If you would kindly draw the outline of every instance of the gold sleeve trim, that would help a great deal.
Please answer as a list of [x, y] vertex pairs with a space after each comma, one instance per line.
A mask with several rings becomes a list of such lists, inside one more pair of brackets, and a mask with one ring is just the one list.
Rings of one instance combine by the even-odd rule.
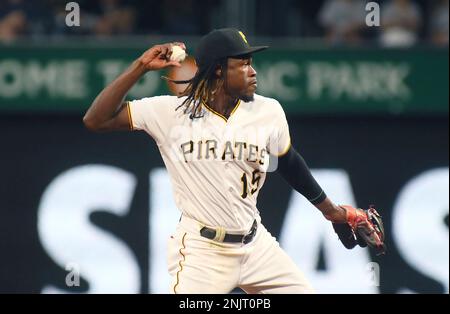
[[287, 153], [291, 147], [291, 141], [289, 138], [289, 143], [286, 148], [281, 152], [283, 153], [278, 154], [277, 157], [281, 157], [287, 154]]
[[127, 100], [126, 107], [127, 105], [127, 110], [129, 122], [129, 126], [131, 131], [135, 130], [134, 129], [132, 117], [131, 112], [130, 106], [130, 102], [128, 101]]

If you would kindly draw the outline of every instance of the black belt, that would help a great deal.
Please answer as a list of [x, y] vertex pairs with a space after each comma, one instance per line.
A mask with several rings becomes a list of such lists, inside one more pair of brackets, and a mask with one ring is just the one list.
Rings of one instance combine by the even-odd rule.
[[[257, 222], [255, 219], [249, 232], [250, 233], [244, 234], [246, 235], [233, 234], [225, 233], [225, 235], [223, 239], [223, 242], [239, 243], [243, 243], [246, 244], [252, 241], [256, 233], [257, 229]], [[217, 230], [206, 227], [204, 227], [200, 229], [200, 234], [204, 237], [213, 240], [216, 238]]]

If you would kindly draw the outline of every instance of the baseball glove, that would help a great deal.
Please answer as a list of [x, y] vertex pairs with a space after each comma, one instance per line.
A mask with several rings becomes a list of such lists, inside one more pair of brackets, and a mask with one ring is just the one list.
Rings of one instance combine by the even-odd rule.
[[366, 247], [367, 245], [375, 250], [377, 255], [385, 254], [386, 248], [384, 241], [384, 229], [381, 217], [372, 205], [367, 210], [357, 209], [347, 205], [342, 205], [341, 207], [346, 211], [347, 223], [333, 223], [333, 228], [338, 235], [340, 240], [347, 249], [353, 249], [357, 244], [362, 247]]

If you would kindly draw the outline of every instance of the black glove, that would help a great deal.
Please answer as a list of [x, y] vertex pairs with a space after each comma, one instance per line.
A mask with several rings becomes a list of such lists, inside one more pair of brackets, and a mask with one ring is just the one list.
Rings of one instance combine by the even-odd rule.
[[356, 209], [348, 205], [345, 205], [340, 207], [346, 210], [347, 218], [347, 223], [333, 223], [333, 227], [339, 238], [345, 247], [348, 249], [354, 248], [357, 244], [362, 247], [366, 247], [367, 245], [376, 250], [377, 255], [384, 254], [386, 249], [384, 242], [385, 235], [384, 234], [384, 229], [381, 217], [376, 210], [372, 206], [367, 210]]

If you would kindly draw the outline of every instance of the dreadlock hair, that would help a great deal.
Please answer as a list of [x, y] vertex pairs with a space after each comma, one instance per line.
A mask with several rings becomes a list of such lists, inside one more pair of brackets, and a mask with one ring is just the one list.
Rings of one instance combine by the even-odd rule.
[[[226, 58], [220, 60], [207, 66], [199, 67], [194, 77], [188, 80], [175, 80], [165, 77], [162, 78], [176, 84], [189, 84], [186, 88], [178, 97], [188, 96], [175, 110], [184, 107], [184, 114], [189, 113], [190, 119], [200, 118], [203, 117], [202, 108], [204, 102], [208, 102], [214, 99], [214, 95], [221, 86], [222, 88], [224, 81], [224, 76], [226, 72], [227, 60]], [[223, 76], [218, 78], [215, 73], [218, 66], [222, 69]], [[214, 89], [214, 84], [216, 85]]]

